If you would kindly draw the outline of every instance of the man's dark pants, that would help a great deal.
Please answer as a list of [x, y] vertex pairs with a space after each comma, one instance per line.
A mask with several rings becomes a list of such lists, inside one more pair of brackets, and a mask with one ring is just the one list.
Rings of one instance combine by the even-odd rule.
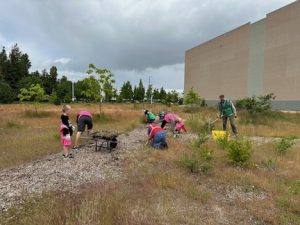
[[227, 129], [227, 122], [228, 118], [229, 118], [232, 130], [232, 132], [236, 135], [238, 134], [234, 119], [234, 115], [228, 117], [224, 116], [223, 117], [223, 130], [226, 131]]

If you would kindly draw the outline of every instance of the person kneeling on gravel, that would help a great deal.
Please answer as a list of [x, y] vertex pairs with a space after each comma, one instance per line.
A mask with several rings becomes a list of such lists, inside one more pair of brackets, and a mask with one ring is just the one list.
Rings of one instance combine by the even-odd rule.
[[90, 112], [86, 111], [80, 111], [77, 115], [77, 133], [74, 147], [72, 148], [74, 149], [78, 149], [78, 145], [81, 135], [85, 130], [86, 126], [88, 131], [88, 136], [92, 131], [93, 126], [92, 115]]
[[148, 139], [146, 143], [146, 145], [148, 145], [150, 141], [153, 148], [160, 149], [164, 149], [168, 148], [168, 146], [166, 140], [166, 131], [162, 128], [156, 123], [153, 123], [147, 126], [148, 132]]

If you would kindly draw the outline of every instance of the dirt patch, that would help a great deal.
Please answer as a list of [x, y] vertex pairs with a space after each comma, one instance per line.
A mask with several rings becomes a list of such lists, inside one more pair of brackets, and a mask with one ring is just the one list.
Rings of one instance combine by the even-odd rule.
[[103, 151], [99, 152], [94, 152], [95, 146], [93, 142], [89, 142], [82, 147], [79, 151], [73, 152], [75, 159], [63, 159], [62, 154], [60, 153], [49, 156], [37, 161], [25, 164], [15, 168], [7, 169], [0, 171], [0, 210], [6, 210], [13, 204], [18, 204], [21, 196], [25, 193], [41, 193], [47, 191], [67, 191], [76, 192], [81, 185], [87, 185], [108, 179], [114, 179], [122, 176], [121, 166], [127, 154], [136, 150], [139, 149], [146, 139], [146, 133], [144, 127], [140, 126], [127, 134], [121, 134], [118, 138], [119, 142], [119, 147], [111, 153]]

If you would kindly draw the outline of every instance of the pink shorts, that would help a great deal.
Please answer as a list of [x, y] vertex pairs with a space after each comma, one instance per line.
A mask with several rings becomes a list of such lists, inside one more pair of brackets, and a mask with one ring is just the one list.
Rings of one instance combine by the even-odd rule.
[[61, 141], [63, 146], [70, 146], [71, 144], [71, 140], [62, 139]]

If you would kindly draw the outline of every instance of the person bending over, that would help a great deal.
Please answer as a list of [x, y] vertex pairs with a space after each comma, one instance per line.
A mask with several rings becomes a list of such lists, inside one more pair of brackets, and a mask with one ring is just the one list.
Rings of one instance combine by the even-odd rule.
[[86, 127], [87, 127], [88, 132], [88, 136], [91, 132], [93, 127], [92, 115], [90, 112], [86, 111], [79, 111], [79, 113], [77, 115], [77, 120], [76, 118], [77, 124], [77, 133], [74, 147], [72, 148], [74, 149], [78, 149], [78, 144], [82, 133], [85, 131]]
[[155, 123], [153, 123], [147, 126], [148, 132], [148, 139], [146, 143], [147, 146], [151, 141], [151, 146], [154, 148], [159, 149], [163, 149], [168, 148], [168, 146], [166, 142], [166, 131], [157, 124]]
[[175, 133], [176, 125], [177, 121], [178, 123], [178, 118], [179, 118], [176, 114], [172, 113], [167, 113], [164, 117], [163, 122], [162, 120], [161, 128], [164, 128], [166, 124], [169, 124], [170, 125], [170, 129], [171, 129], [173, 133]]
[[179, 118], [177, 123], [176, 124], [176, 129], [175, 129], [178, 134], [180, 134], [183, 130], [183, 132], [187, 133], [187, 131], [185, 127], [184, 120], [180, 118]]
[[153, 123], [155, 121], [156, 117], [153, 113], [147, 110], [144, 110], [144, 113], [146, 117], [147, 123]]

